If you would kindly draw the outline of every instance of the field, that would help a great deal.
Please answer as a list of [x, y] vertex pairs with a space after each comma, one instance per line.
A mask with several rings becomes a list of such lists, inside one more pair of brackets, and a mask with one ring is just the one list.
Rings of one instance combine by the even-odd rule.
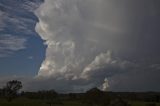
[[[36, 99], [31, 100], [33, 99], [23, 98], [19, 98], [15, 99], [11, 102], [9, 102], [4, 99], [0, 99], [0, 106], [101, 106], [99, 105], [92, 105], [80, 102], [81, 101], [71, 100], [63, 100], [59, 102], [56, 103], [55, 101], [52, 101], [52, 104], [50, 104], [45, 100], [36, 100], [38, 99], [34, 100]], [[127, 102], [131, 105], [128, 106], [160, 106], [160, 103], [147, 102], [133, 101], [131, 102]]]
[[11, 93], [5, 93], [3, 89], [1, 92], [0, 99], [0, 106], [160, 106], [160, 92], [105, 92], [100, 90], [96, 88], [93, 88], [83, 93], [70, 93], [64, 94], [58, 93], [53, 90], [46, 91], [28, 92], [22, 92], [18, 94], [14, 95], [11, 95]]

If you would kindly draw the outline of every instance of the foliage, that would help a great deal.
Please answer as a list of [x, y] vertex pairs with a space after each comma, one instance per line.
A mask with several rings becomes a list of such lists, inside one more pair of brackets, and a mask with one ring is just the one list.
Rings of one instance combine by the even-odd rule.
[[86, 103], [87, 103], [91, 105], [93, 105], [93, 104], [105, 106], [109, 104], [110, 100], [110, 99], [106, 94], [106, 93], [102, 91], [97, 88], [94, 88], [90, 89], [90, 90], [86, 92], [85, 97], [84, 96]]
[[6, 85], [3, 89], [4, 91], [4, 95], [9, 102], [13, 100], [12, 99], [16, 97], [18, 92], [22, 87], [22, 83], [21, 82], [16, 80], [11, 80], [13, 81], [8, 81]]

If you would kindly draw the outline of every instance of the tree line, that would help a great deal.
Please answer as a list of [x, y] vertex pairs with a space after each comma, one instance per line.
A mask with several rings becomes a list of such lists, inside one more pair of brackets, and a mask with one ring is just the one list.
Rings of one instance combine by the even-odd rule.
[[58, 93], [54, 90], [43, 90], [35, 92], [28, 92], [20, 91], [22, 88], [22, 82], [17, 80], [10, 80], [12, 81], [8, 81], [4, 87], [0, 89], [0, 98], [5, 98], [8, 102], [12, 102], [15, 98], [21, 97], [30, 99], [34, 100], [33, 99], [43, 100], [44, 101], [51, 106], [53, 104], [59, 104], [63, 103], [60, 101], [79, 101], [84, 104], [87, 104], [91, 106], [95, 105], [102, 106], [117, 106], [114, 104], [117, 104], [119, 106], [129, 106], [128, 101], [136, 101], [155, 102], [160, 102], [160, 93], [156, 92], [138, 92], [140, 93], [134, 92], [106, 92], [102, 91], [96, 87], [89, 90], [84, 93], [72, 93], [64, 94]]

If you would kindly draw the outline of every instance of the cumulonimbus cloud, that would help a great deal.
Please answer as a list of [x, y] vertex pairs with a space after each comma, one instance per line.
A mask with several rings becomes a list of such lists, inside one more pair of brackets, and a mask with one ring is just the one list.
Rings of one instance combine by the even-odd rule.
[[[126, 26], [122, 26], [125, 20], [124, 15], [126, 15], [126, 12], [124, 12], [124, 8], [114, 10], [118, 6], [114, 2], [110, 1], [102, 0], [97, 1], [98, 0], [46, 0], [35, 12], [36, 16], [38, 17], [39, 21], [36, 26], [36, 30], [37, 32], [45, 42], [47, 46], [46, 53], [46, 57], [41, 66], [37, 76], [40, 77], [46, 77], [50, 78], [51, 77], [57, 79], [57, 80], [62, 79], [70, 81], [80, 79], [90, 79], [88, 80], [94, 79], [94, 74], [100, 73], [102, 69], [102, 73], [107, 73], [107, 68], [116, 67], [123, 68], [122, 64], [125, 64], [123, 60], [117, 60], [112, 58], [111, 55], [110, 49], [115, 49], [117, 44], [111, 44], [111, 42], [116, 41], [115, 37], [118, 34], [124, 34], [127, 28]], [[108, 74], [104, 74], [103, 78], [96, 78], [97, 80], [101, 80], [100, 83], [104, 80], [107, 75]]]
[[[109, 86], [107, 78], [116, 74], [130, 71], [137, 67], [133, 62], [117, 57], [111, 51], [115, 53], [122, 53], [126, 52], [129, 53], [131, 49], [129, 48], [133, 48], [133, 51], [137, 49], [132, 41], [134, 41], [140, 37], [138, 36], [132, 36], [135, 30], [135, 33], [139, 33], [136, 27], [132, 21], [137, 22], [134, 20], [143, 21], [139, 18], [137, 18], [137, 15], [142, 18], [149, 15], [150, 17], [150, 13], [140, 12], [137, 13], [133, 10], [135, 9], [134, 5], [136, 5], [137, 1], [133, 1], [129, 2], [126, 0], [118, 1], [112, 0], [45, 0], [43, 4], [35, 11], [36, 16], [38, 17], [39, 21], [36, 26], [36, 31], [39, 35], [45, 42], [47, 46], [46, 51], [46, 55], [45, 59], [42, 64], [38, 73], [37, 78], [48, 78], [54, 79], [53, 83], [57, 83], [55, 81], [63, 83], [61, 82], [66, 82], [70, 83], [71, 88], [76, 88], [82, 86], [86, 87], [91, 86], [102, 86], [104, 90]], [[138, 8], [145, 12], [143, 6], [138, 5], [137, 9]], [[141, 44], [141, 42], [137, 42], [137, 45]], [[150, 11], [150, 7], [146, 9]]]

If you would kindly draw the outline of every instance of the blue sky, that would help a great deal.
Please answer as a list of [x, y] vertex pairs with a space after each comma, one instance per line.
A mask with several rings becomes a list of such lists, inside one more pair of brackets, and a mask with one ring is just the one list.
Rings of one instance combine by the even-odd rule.
[[[1, 0], [0, 3], [0, 12], [3, 14], [1, 15], [0, 40], [1, 45], [0, 52], [0, 75], [3, 76], [16, 75], [20, 75], [25, 76], [23, 75], [34, 76], [38, 71], [45, 54], [45, 47], [42, 40], [37, 34], [35, 31], [35, 25], [38, 20], [36, 16], [35, 16], [33, 12], [38, 6], [42, 1], [40, 0], [36, 0], [36, 2], [31, 0]], [[2, 41], [7, 40], [8, 44], [6, 44]], [[20, 44], [16, 46], [16, 42]], [[13, 45], [12, 46], [12, 47], [9, 46]], [[15, 40], [18, 39], [20, 40]]]

